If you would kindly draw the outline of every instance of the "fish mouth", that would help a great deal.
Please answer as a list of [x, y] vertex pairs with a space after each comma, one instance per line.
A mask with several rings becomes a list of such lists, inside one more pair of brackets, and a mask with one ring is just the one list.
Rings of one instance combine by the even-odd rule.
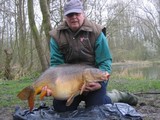
[[110, 76], [111, 75], [107, 72], [103, 72], [105, 73], [102, 73], [102, 75], [101, 79], [104, 80], [108, 80]]

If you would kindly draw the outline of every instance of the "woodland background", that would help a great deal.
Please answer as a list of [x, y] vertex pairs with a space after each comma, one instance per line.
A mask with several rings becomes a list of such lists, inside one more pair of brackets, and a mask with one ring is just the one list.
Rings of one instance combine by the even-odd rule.
[[[49, 67], [49, 39], [50, 41], [49, 31], [54, 28], [63, 21], [63, 5], [67, 0], [1, 0], [0, 3], [0, 79], [16, 79], [24, 75], [31, 73], [35, 71], [43, 71]], [[107, 30], [107, 37], [109, 41], [110, 48], [113, 56], [113, 62], [121, 62], [129, 60], [139, 61], [143, 61], [150, 60], [150, 61], [159, 60], [160, 52], [160, 0], [95, 0], [82, 0], [85, 10], [86, 16], [97, 23], [106, 26]]]

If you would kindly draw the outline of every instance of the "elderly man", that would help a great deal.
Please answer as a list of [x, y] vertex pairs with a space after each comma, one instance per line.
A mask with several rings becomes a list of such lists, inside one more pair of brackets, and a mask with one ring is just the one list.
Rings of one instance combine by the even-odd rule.
[[[64, 6], [64, 11], [65, 21], [62, 23], [55, 29], [50, 32], [51, 37], [50, 44], [50, 64], [53, 68], [54, 67], [58, 65], [66, 63], [73, 64], [81, 63], [93, 66], [109, 73], [107, 74], [111, 74], [111, 69], [112, 59], [110, 51], [108, 44], [108, 41], [102, 31], [102, 27], [99, 25], [92, 22], [87, 19], [84, 13], [82, 4], [80, 0], [69, 0]], [[86, 107], [111, 103], [110, 97], [106, 96], [106, 92], [107, 82], [92, 82], [94, 83], [90, 83], [85, 87], [85, 91], [83, 94], [76, 97], [73, 102], [70, 106], [66, 106], [66, 100], [60, 100], [54, 99], [53, 102], [54, 109], [59, 112], [62, 112], [76, 110], [78, 106], [81, 101], [85, 101]], [[51, 90], [49, 90], [46, 85], [42, 90], [47, 91], [47, 96], [52, 95]]]

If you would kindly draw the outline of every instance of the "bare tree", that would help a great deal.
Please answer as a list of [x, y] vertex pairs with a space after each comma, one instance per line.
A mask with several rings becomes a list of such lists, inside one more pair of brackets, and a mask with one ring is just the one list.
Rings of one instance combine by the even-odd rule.
[[17, 13], [18, 11], [17, 15], [19, 16], [17, 16], [18, 20], [17, 18], [18, 22], [17, 20], [18, 24], [19, 42], [18, 48], [19, 58], [19, 62], [22, 68], [23, 68], [26, 62], [26, 57], [25, 53], [26, 55], [26, 50], [27, 46], [25, 45], [27, 45], [26, 36], [26, 20], [25, 9], [24, 4], [25, 6], [25, 0], [18, 0], [16, 4], [17, 6]]
[[2, 20], [1, 24], [3, 24], [0, 28], [1, 28], [0, 31], [0, 65], [2, 68], [3, 60], [2, 58], [4, 57], [3, 54], [4, 45], [5, 33], [6, 23], [5, 18], [6, 20], [6, 15], [4, 11], [6, 10], [5, 1], [2, 2], [5, 4], [1, 4], [1, 9], [0, 14], [1, 12], [0, 16], [1, 14], [1, 22]]
[[[51, 25], [54, 28], [62, 22], [64, 18], [63, 13], [63, 5], [68, 0], [35, 0], [33, 4], [33, 0], [1, 0], [0, 5], [0, 71], [4, 71], [5, 67], [6, 60], [4, 49], [12, 49], [12, 59], [10, 62], [10, 66], [16, 74], [15, 69], [19, 71], [23, 69], [28, 70], [35, 70], [39, 69], [37, 66], [41, 65], [42, 67], [40, 69], [45, 70], [49, 64], [49, 43], [50, 37], [48, 33], [51, 29]], [[94, 21], [102, 25], [106, 26], [107, 30], [107, 36], [112, 53], [113, 53], [114, 61], [120, 61], [130, 59], [139, 60], [151, 58], [149, 55], [160, 53], [160, 5], [159, 0], [148, 0], [149, 4], [143, 4], [143, 0], [116, 0], [112, 1], [108, 0], [82, 0], [86, 15], [89, 19]], [[145, 5], [152, 5], [151, 8]], [[28, 7], [26, 6], [28, 1]], [[40, 4], [40, 10], [38, 9]], [[29, 26], [28, 23], [28, 19], [29, 21]], [[154, 50], [152, 53], [152, 49]]]
[[43, 24], [42, 24], [44, 28], [45, 36], [46, 34], [46, 38], [48, 45], [48, 49], [49, 47], [49, 45], [50, 41], [49, 43], [50, 37], [49, 32], [51, 29], [50, 16], [48, 2], [47, 1], [49, 0], [40, 0], [39, 3], [40, 1], [40, 5], [43, 17]]
[[4, 51], [6, 55], [5, 66], [5, 70], [4, 75], [6, 79], [11, 80], [13, 76], [12, 76], [11, 72], [11, 68], [10, 64], [12, 59], [12, 51], [8, 49], [5, 49]]
[[140, 20], [141, 21], [141, 25], [140, 26], [144, 25], [143, 26], [145, 27], [141, 27], [141, 29], [143, 32], [143, 36], [145, 36], [145, 41], [150, 42], [148, 43], [152, 44], [153, 47], [154, 45], [154, 49], [156, 49], [160, 54], [160, 28], [159, 30], [160, 24], [160, 1], [156, 0], [158, 1], [154, 1], [153, 4], [155, 7], [155, 9], [152, 8], [152, 9], [149, 7], [145, 7], [144, 4], [141, 4], [140, 8], [144, 11], [146, 18], [140, 17], [142, 16], [137, 16]]
[[28, 0], [28, 10], [29, 22], [30, 26], [33, 36], [35, 43], [35, 44], [39, 58], [39, 59], [41, 63], [42, 69], [43, 71], [48, 68], [48, 64], [46, 59], [42, 45], [40, 40], [41, 40], [38, 30], [36, 26], [34, 16], [33, 1], [32, 0]]

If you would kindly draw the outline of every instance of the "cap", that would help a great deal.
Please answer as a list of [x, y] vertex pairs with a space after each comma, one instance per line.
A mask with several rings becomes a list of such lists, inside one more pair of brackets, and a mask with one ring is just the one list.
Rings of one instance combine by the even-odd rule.
[[81, 13], [83, 10], [83, 6], [81, 1], [79, 0], [71, 0], [67, 1], [67, 2], [64, 6], [64, 13], [65, 17], [67, 14], [74, 13]]

